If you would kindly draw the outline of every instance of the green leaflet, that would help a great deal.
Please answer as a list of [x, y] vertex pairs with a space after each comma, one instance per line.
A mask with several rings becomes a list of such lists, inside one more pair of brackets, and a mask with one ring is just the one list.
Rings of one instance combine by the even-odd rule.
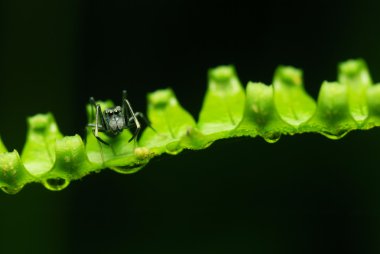
[[258, 135], [262, 136], [267, 141], [271, 143], [275, 142], [279, 139], [281, 134], [289, 133], [293, 133], [295, 129], [291, 126], [282, 120], [276, 108], [274, 101], [274, 91], [272, 86], [267, 86], [261, 83], [256, 83], [248, 82], [246, 93], [246, 98], [243, 118], [238, 127], [233, 132], [235, 136], [249, 136], [254, 137]]
[[316, 104], [312, 97], [308, 95], [305, 91], [303, 87], [302, 78], [302, 71], [291, 67], [280, 66], [276, 71], [274, 77], [273, 83], [274, 95], [274, 103], [281, 119], [290, 124], [297, 127], [311, 118], [316, 109]]
[[245, 97], [243, 88], [236, 74], [234, 67], [230, 66], [223, 66], [210, 70], [208, 74], [209, 78], [208, 87], [199, 118], [198, 127], [201, 132], [207, 134], [214, 134], [226, 131], [231, 131], [238, 125], [242, 118]]
[[[55, 148], [55, 141], [62, 138], [62, 134], [60, 133], [57, 125], [52, 115], [50, 114], [42, 115], [44, 114], [40, 114], [33, 117], [28, 118], [28, 131], [27, 136], [26, 143], [23, 149], [21, 158], [25, 167], [26, 167], [31, 174], [37, 176], [42, 175], [50, 170], [53, 166], [56, 159]], [[40, 158], [37, 160], [34, 158]]]
[[[52, 114], [39, 114], [28, 119], [28, 131], [26, 143], [20, 157], [17, 151], [8, 152], [0, 138], [0, 188], [7, 193], [14, 194], [21, 190], [24, 185], [31, 182], [39, 182], [51, 190], [60, 190], [68, 186], [70, 181], [81, 178], [90, 173], [109, 168], [117, 172], [126, 174], [138, 171], [153, 158], [165, 153], [177, 154], [184, 149], [204, 149], [216, 140], [240, 136], [262, 137], [269, 142], [275, 142], [283, 135], [292, 135], [307, 132], [317, 132], [333, 139], [339, 139], [351, 130], [372, 128], [380, 125], [380, 84], [373, 85], [364, 60], [349, 60], [339, 65], [338, 82], [324, 82], [321, 87], [317, 101], [308, 95], [303, 86], [301, 70], [286, 66], [279, 66], [275, 72], [272, 85], [250, 82], [244, 90], [232, 66], [222, 66], [210, 70], [208, 86], [198, 122], [182, 107], [171, 89], [164, 89], [148, 94], [148, 116], [155, 130], [148, 128], [144, 130], [138, 143], [130, 142], [131, 133], [125, 131], [117, 137], [111, 138], [101, 134], [110, 146], [99, 144], [89, 128], [84, 143], [80, 136], [62, 136]], [[92, 108], [87, 104], [88, 121], [94, 123], [94, 113]], [[100, 102], [102, 108], [110, 107], [114, 104], [110, 101]]]
[[339, 83], [345, 85], [347, 89], [349, 103], [348, 103], [352, 116], [358, 123], [362, 123], [367, 118], [368, 114], [368, 108], [367, 104], [366, 93], [369, 87], [372, 86], [372, 81], [367, 68], [366, 63], [362, 60], [351, 60], [340, 64], [339, 67], [339, 74], [338, 79]]

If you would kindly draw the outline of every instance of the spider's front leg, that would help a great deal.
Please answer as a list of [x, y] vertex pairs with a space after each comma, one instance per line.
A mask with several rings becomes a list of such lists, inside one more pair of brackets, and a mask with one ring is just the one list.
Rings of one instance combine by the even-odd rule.
[[144, 114], [140, 112], [136, 112], [135, 116], [138, 117], [139, 117], [143, 120], [146, 125], [147, 126], [153, 130], [156, 131], [152, 126], [151, 122], [149, 120]]
[[134, 124], [136, 129], [132, 136], [128, 142], [130, 142], [133, 140], [137, 141], [136, 140], [138, 135], [141, 129], [141, 125], [134, 112], [127, 98], [127, 94], [126, 90], [123, 90], [122, 105], [122, 110], [125, 121], [125, 128], [129, 129], [131, 121], [133, 121]]
[[[88, 124], [88, 126], [92, 128], [92, 131], [97, 140], [102, 143], [109, 146], [110, 144], [103, 140], [99, 137], [99, 132], [106, 132], [108, 131], [108, 127], [104, 118], [104, 117], [103, 113], [99, 104], [96, 104], [96, 102], [94, 98], [92, 96], [90, 99], [90, 103], [96, 110], [95, 120], [95, 124]], [[101, 121], [101, 125], [99, 124], [99, 120]]]
[[[136, 118], [140, 118], [144, 123], [147, 126], [157, 133], [157, 132], [153, 127], [151, 124], [151, 123], [146, 117], [143, 113], [139, 112], [135, 112], [135, 116]], [[131, 125], [133, 124], [133, 120], [132, 116], [129, 120], [128, 124]]]

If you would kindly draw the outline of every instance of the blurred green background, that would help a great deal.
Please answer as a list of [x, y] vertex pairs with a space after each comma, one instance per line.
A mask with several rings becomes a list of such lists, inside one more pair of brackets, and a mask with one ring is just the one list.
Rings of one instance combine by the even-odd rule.
[[[322, 136], [310, 134], [283, 138], [276, 144], [268, 144], [260, 139], [242, 139], [217, 142], [207, 150], [159, 158], [134, 175], [120, 175], [108, 170], [71, 183], [68, 188], [60, 192], [50, 192], [37, 183], [27, 186], [16, 196], [0, 193], [0, 253], [335, 253], [380, 253], [380, 179], [378, 149], [380, 129], [353, 132], [340, 141], [329, 140]], [[249, 80], [270, 83], [275, 67], [283, 63], [304, 69], [305, 88], [316, 98], [322, 80], [336, 80], [336, 67], [339, 61], [360, 57], [367, 61], [374, 81], [380, 81], [380, 22], [378, 18], [380, 1], [267, 1], [263, 2], [139, 0], [129, 1], [49, 1], [45, 0], [25, 1], [2, 0], [0, 7], [0, 133], [8, 149], [22, 150], [26, 132], [26, 117], [38, 113], [53, 112], [64, 135], [83, 134], [86, 121], [84, 106], [90, 96], [119, 101], [122, 89], [127, 89], [135, 110], [146, 111], [146, 93], [169, 86], [173, 88], [183, 106], [197, 117], [206, 87], [208, 68], [223, 64], [234, 64], [244, 85]]]

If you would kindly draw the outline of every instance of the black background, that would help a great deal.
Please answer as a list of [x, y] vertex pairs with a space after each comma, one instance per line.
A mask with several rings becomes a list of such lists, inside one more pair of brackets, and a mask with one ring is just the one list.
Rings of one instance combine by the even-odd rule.
[[[165, 156], [152, 162], [141, 171], [133, 175], [120, 175], [107, 170], [72, 183], [62, 192], [47, 191], [40, 185], [32, 183], [15, 196], [0, 193], [0, 253], [275, 253], [380, 253], [380, 199], [378, 149], [379, 129], [364, 132], [357, 131], [336, 142], [314, 133], [282, 138], [277, 144], [268, 144], [259, 138], [219, 141], [205, 151], [188, 152], [175, 156]], [[146, 111], [146, 93], [162, 88], [172, 87], [182, 105], [197, 118], [206, 88], [208, 69], [223, 64], [234, 64], [244, 85], [250, 80], [271, 83], [274, 70], [280, 63], [303, 68], [306, 89], [316, 99], [322, 80], [336, 80], [336, 67], [339, 62], [352, 58], [362, 57], [367, 61], [374, 81], [380, 80], [380, 62], [379, 3], [375, 1], [217, 1], [73, 1], [1, 1], [0, 77], [0, 133], [8, 149], [22, 150], [26, 131], [25, 117], [38, 113], [53, 112], [64, 135], [82, 134], [86, 122], [84, 106], [90, 96], [119, 101], [122, 89], [127, 89], [135, 109]]]

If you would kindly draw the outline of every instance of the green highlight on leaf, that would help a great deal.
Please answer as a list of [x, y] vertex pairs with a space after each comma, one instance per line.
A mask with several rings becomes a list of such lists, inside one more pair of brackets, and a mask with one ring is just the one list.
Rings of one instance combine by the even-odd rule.
[[[123, 174], [135, 173], [145, 166], [152, 158], [165, 154], [175, 155], [186, 149], [198, 150], [206, 148], [216, 140], [242, 136], [251, 137], [259, 136], [271, 143], [278, 141], [282, 135], [292, 135], [308, 132], [319, 133], [331, 139], [339, 139], [352, 130], [373, 128], [380, 125], [380, 84], [373, 85], [372, 81], [365, 62], [361, 59], [347, 61], [339, 64], [337, 82], [323, 82], [316, 102], [306, 91], [303, 84], [301, 70], [288, 66], [281, 66], [276, 69], [272, 84], [268, 85], [262, 83], [248, 82], [245, 90], [241, 84], [233, 66], [221, 66], [208, 71], [208, 85], [198, 123], [179, 103], [174, 93], [170, 88], [164, 89], [148, 94], [148, 116], [153, 128], [145, 128], [138, 142], [128, 142], [132, 135], [128, 130], [115, 137], [109, 137], [100, 132], [101, 138], [111, 145], [109, 146], [99, 143], [93, 134], [91, 128], [87, 128], [85, 143], [79, 135], [63, 136], [60, 132], [52, 114], [39, 114], [28, 118], [28, 130], [26, 142], [20, 157], [17, 151], [8, 152], [0, 138], [0, 187], [5, 193], [14, 194], [21, 190], [26, 183], [41, 182], [47, 189], [57, 191], [66, 188], [72, 180], [80, 179], [86, 175], [107, 168]], [[94, 109], [87, 104], [88, 123], [94, 123]], [[98, 101], [103, 109], [115, 105], [110, 101]]]

